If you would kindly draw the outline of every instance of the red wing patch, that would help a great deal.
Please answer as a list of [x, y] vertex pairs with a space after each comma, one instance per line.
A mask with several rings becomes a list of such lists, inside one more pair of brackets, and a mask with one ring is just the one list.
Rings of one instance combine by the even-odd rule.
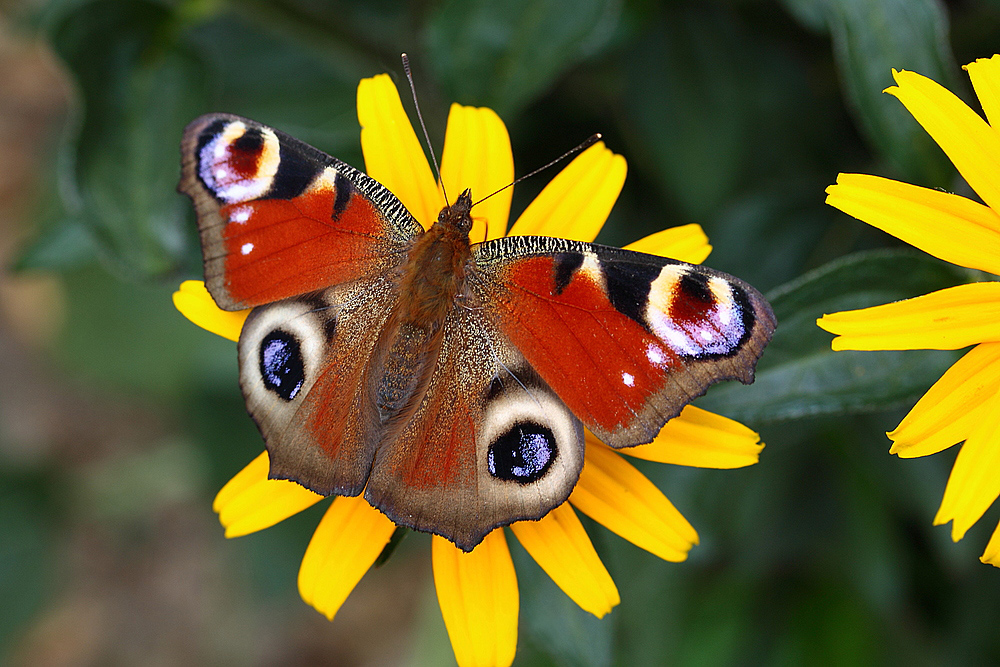
[[484, 244], [477, 250], [484, 305], [511, 341], [579, 419], [606, 443], [620, 447], [650, 442], [664, 424], [710, 385], [725, 378], [752, 382], [754, 365], [775, 326], [772, 312], [760, 295], [742, 282], [718, 272], [657, 257], [595, 245], [538, 237], [511, 237]]
[[179, 189], [190, 197], [195, 205], [202, 242], [206, 285], [220, 307], [230, 310], [247, 308], [382, 273], [405, 259], [405, 252], [413, 238], [423, 231], [391, 192], [357, 170], [278, 131], [237, 116], [215, 114], [199, 118], [187, 127], [182, 144], [182, 177]]

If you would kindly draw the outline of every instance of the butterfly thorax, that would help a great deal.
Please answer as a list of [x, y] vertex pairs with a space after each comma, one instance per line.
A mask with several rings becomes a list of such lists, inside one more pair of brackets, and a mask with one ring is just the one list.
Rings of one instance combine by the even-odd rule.
[[443, 339], [444, 323], [465, 288], [466, 268], [471, 254], [469, 241], [471, 193], [466, 189], [453, 204], [444, 208], [433, 226], [416, 240], [409, 252], [399, 283], [399, 299], [379, 337], [368, 373], [370, 396], [382, 425], [404, 423], [416, 408], [427, 387], [437, 361]]

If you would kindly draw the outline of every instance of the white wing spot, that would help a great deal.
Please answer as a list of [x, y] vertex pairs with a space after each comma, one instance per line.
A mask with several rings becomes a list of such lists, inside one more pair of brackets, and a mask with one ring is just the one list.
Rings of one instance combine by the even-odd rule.
[[245, 243], [241, 248], [241, 253], [244, 255], [248, 255], [254, 248], [254, 243]]
[[708, 341], [712, 341], [714, 337], [712, 333], [706, 330], [703, 330], [700, 332], [700, 336], [703, 340]]
[[647, 348], [646, 357], [653, 365], [662, 365], [666, 360], [662, 349], [658, 346], [651, 343]]
[[220, 168], [215, 171], [215, 180], [222, 180], [226, 178], [228, 172], [224, 169]]
[[625, 385], [630, 387], [634, 386], [635, 380], [634, 376], [626, 372], [622, 372], [622, 380]]
[[231, 213], [230, 218], [230, 222], [240, 223], [244, 223], [249, 220], [251, 213], [251, 209], [247, 207], [234, 209]]

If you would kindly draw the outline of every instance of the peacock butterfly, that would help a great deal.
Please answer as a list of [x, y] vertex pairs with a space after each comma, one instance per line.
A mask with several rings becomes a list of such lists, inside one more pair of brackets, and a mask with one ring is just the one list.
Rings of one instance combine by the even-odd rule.
[[358, 170], [279, 131], [238, 116], [214, 113], [194, 120], [183, 133], [181, 191], [190, 197], [197, 212], [207, 289], [223, 310], [253, 309], [241, 332], [238, 348], [241, 390], [269, 451], [271, 478], [292, 480], [322, 495], [363, 495], [397, 524], [439, 534], [469, 552], [495, 527], [541, 517], [568, 498], [583, 465], [584, 425], [611, 447], [620, 448], [651, 442], [664, 424], [713, 383], [727, 378], [752, 383], [754, 366], [777, 325], [770, 306], [756, 290], [740, 280], [708, 268], [610, 247], [556, 238], [516, 236], [470, 243], [472, 193], [464, 191], [426, 232], [388, 189]]

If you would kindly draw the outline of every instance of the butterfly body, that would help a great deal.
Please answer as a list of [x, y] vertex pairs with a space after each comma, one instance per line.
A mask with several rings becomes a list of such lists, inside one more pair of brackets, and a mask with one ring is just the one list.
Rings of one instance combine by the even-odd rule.
[[195, 120], [184, 133], [181, 190], [192, 198], [198, 215], [208, 289], [222, 309], [254, 308], [239, 336], [240, 386], [270, 454], [271, 478], [291, 479], [321, 494], [363, 495], [397, 523], [442, 535], [469, 551], [494, 527], [541, 516], [568, 498], [583, 465], [584, 425], [612, 447], [649, 443], [666, 421], [711, 384], [724, 378], [752, 382], [754, 364], [775, 327], [770, 307], [751, 286], [711, 269], [599, 245], [544, 237], [513, 237], [470, 243], [472, 195], [466, 190], [425, 232], [393, 194], [361, 172], [276, 130], [236, 116], [215, 114]]

